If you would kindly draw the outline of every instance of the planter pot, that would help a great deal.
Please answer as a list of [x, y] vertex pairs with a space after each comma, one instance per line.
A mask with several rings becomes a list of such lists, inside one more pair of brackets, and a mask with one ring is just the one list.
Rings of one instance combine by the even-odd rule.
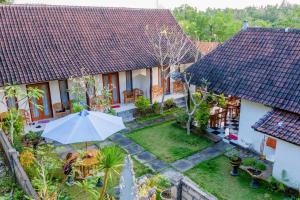
[[250, 175], [251, 175], [252, 179], [250, 185], [252, 188], [258, 188], [259, 186], [259, 184], [257, 176], [261, 175], [262, 171], [256, 169], [250, 168], [247, 169], [247, 170]]
[[162, 191], [160, 194], [161, 199], [164, 200], [172, 200], [171, 195], [171, 190], [169, 189]]
[[235, 158], [237, 159], [231, 159], [230, 162], [231, 166], [232, 164], [232, 168], [231, 175], [234, 176], [238, 176], [238, 169], [241, 164], [242, 160], [240, 157]]
[[252, 178], [250, 185], [251, 187], [256, 189], [257, 188], [259, 187], [259, 183], [257, 178], [253, 177]]

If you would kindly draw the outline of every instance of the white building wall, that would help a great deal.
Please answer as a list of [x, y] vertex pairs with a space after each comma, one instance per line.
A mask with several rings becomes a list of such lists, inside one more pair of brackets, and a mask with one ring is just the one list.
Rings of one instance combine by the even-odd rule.
[[142, 69], [138, 70], [132, 70], [132, 76], [133, 88], [137, 88], [143, 90], [144, 94], [147, 94], [147, 81], [148, 83], [149, 79], [147, 79], [147, 74], [146, 69]]
[[[277, 144], [275, 152], [275, 160], [273, 168], [273, 176], [277, 179], [283, 182], [287, 185], [296, 189], [300, 189], [300, 147], [286, 142], [282, 140], [277, 139]], [[287, 172], [286, 173], [286, 177], [283, 177], [283, 171]]]
[[49, 84], [50, 93], [51, 101], [52, 105], [56, 103], [61, 103], [61, 99], [60, 95], [59, 84], [57, 80], [55, 81], [50, 81]]
[[152, 85], [159, 85], [158, 74], [158, 67], [153, 67], [152, 70]]
[[[70, 79], [67, 80], [68, 88], [70, 90], [71, 89], [73, 85], [73, 81]], [[73, 100], [74, 98], [74, 97], [69, 91], [69, 96], [70, 100]]]
[[4, 100], [3, 102], [5, 94], [4, 93], [4, 89], [2, 86], [0, 89], [0, 102], [1, 100], [0, 107], [0, 112], [6, 112], [7, 110], [7, 105], [6, 107]]
[[253, 125], [266, 114], [273, 109], [262, 104], [261, 104], [248, 101], [249, 100], [242, 99], [241, 102], [239, 128], [238, 142], [241, 146], [253, 148], [256, 152], [260, 152], [260, 148], [262, 141], [264, 138], [264, 134], [261, 133], [254, 130], [251, 126]]
[[125, 71], [123, 72], [119, 72], [119, 83], [120, 97], [121, 103], [124, 103], [124, 97], [123, 93], [126, 89], [126, 73]]

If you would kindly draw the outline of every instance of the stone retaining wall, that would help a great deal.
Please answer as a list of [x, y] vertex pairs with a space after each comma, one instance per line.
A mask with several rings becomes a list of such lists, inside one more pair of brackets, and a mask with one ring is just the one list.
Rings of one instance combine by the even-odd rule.
[[172, 194], [172, 199], [175, 200], [216, 200], [218, 199], [214, 196], [204, 191], [195, 183], [192, 180], [178, 172], [172, 171], [168, 172], [165, 172], [164, 175], [169, 179], [172, 184], [171, 192]]
[[3, 149], [6, 157], [9, 162], [9, 165], [10, 169], [15, 177], [17, 182], [27, 195], [33, 198], [34, 199], [38, 199], [37, 193], [35, 191], [27, 175], [24, 170], [19, 161], [18, 154], [18, 152], [12, 147], [5, 134], [0, 129], [0, 142]]
[[181, 182], [181, 200], [217, 200], [217, 198], [207, 193], [202, 190], [192, 181], [189, 178], [185, 177], [184, 177]]

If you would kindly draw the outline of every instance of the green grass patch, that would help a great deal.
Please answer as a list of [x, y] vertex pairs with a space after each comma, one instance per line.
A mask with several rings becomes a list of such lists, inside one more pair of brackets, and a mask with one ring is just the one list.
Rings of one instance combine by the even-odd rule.
[[154, 113], [152, 113], [148, 115], [143, 117], [139, 117], [137, 118], [137, 122], [141, 124], [147, 121], [153, 120], [163, 117], [167, 116], [172, 115], [180, 111], [182, 109], [178, 108], [171, 108], [173, 109], [166, 110], [162, 113], [164, 114]]
[[146, 174], [153, 174], [153, 171], [148, 167], [144, 165], [132, 157], [134, 167], [133, 168], [135, 173], [135, 177], [137, 178], [142, 176]]
[[261, 182], [260, 187], [256, 189], [251, 188], [250, 185], [251, 179], [250, 175], [243, 171], [239, 170], [239, 176], [235, 177], [231, 176], [230, 172], [232, 168], [227, 157], [223, 156], [219, 156], [219, 157], [206, 161], [185, 172], [185, 174], [189, 177], [205, 190], [214, 195], [219, 199], [224, 200], [263, 200], [265, 199], [280, 200], [284, 199], [284, 195], [279, 193], [275, 193], [268, 190], [266, 183]]
[[171, 121], [160, 124], [151, 126], [141, 129], [134, 131], [126, 135], [128, 137], [146, 149], [154, 154], [160, 159], [170, 163], [188, 156], [196, 152], [206, 148], [212, 145], [212, 142], [205, 138], [200, 136], [190, 135], [186, 135], [186, 130], [181, 128], [176, 125], [174, 121]]

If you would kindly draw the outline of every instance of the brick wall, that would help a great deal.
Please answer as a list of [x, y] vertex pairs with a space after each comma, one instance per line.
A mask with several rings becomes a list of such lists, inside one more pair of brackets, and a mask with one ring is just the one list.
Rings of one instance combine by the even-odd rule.
[[153, 85], [152, 88], [152, 98], [154, 98], [162, 95], [163, 93], [163, 88], [158, 85]]
[[180, 93], [184, 92], [184, 90], [183, 83], [179, 81], [174, 81], [173, 84], [173, 92], [176, 93]]

